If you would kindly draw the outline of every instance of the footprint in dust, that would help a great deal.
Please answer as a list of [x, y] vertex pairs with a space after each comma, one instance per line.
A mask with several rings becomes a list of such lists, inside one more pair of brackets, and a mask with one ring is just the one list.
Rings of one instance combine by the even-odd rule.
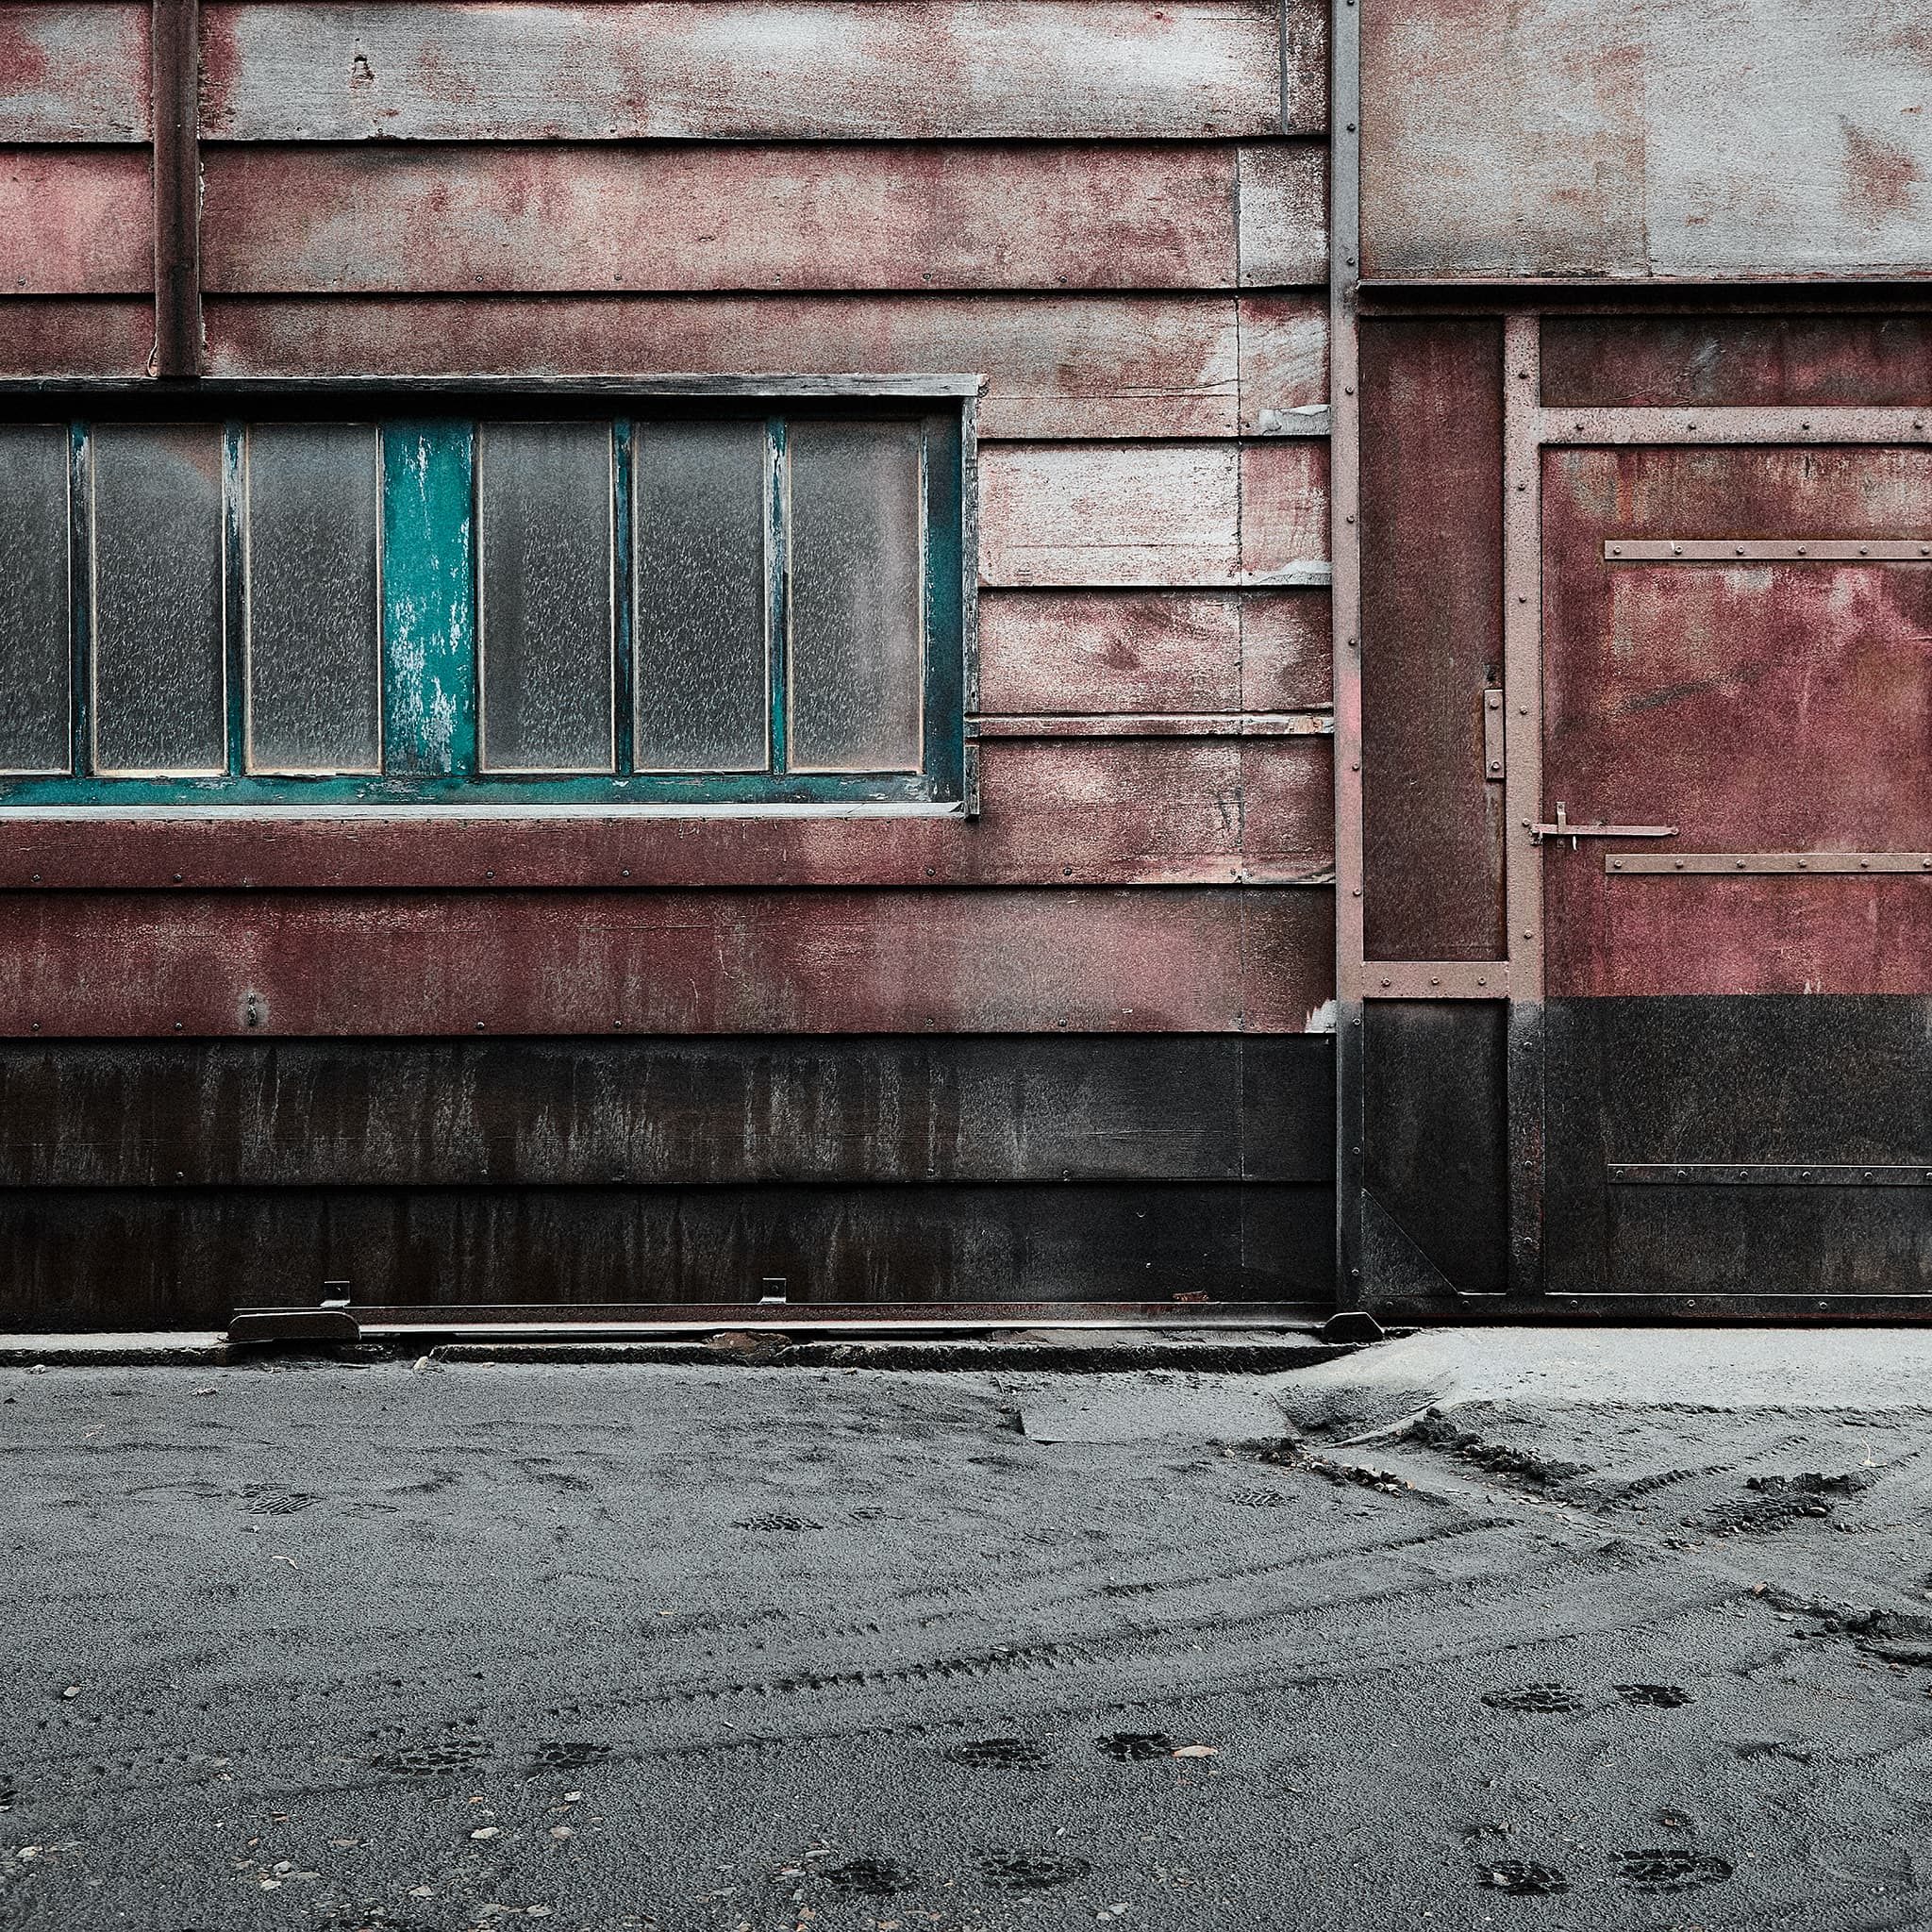
[[1555, 1683], [1536, 1683], [1484, 1693], [1481, 1702], [1492, 1707], [1505, 1710], [1538, 1712], [1573, 1712], [1585, 1708], [1585, 1700], [1581, 1694], [1569, 1687]]
[[981, 1872], [990, 1883], [1008, 1890], [1035, 1890], [1051, 1889], [1084, 1876], [1091, 1870], [1089, 1861], [1083, 1858], [1041, 1852], [1010, 1851], [987, 1856], [980, 1860]]
[[1513, 1896], [1536, 1896], [1559, 1894], [1569, 1891], [1569, 1880], [1559, 1870], [1534, 1861], [1504, 1860], [1484, 1867], [1479, 1874], [1479, 1884]]
[[1264, 1508], [1284, 1507], [1289, 1500], [1287, 1496], [1276, 1491], [1261, 1489], [1246, 1489], [1235, 1492], [1229, 1500], [1238, 1507]]
[[1047, 1761], [1045, 1754], [1031, 1740], [1016, 1738], [995, 1738], [966, 1742], [948, 1749], [944, 1755], [954, 1761], [970, 1765], [1003, 1767], [1041, 1765]]
[[1171, 1757], [1174, 1747], [1172, 1739], [1164, 1733], [1146, 1734], [1121, 1732], [1097, 1740], [1097, 1747], [1104, 1755], [1120, 1762], [1137, 1762]]
[[1674, 1685], [1640, 1684], [1617, 1684], [1614, 1689], [1624, 1703], [1631, 1706], [1668, 1708], [1679, 1707], [1694, 1701], [1687, 1690]]
[[1682, 1892], [1723, 1882], [1733, 1875], [1734, 1866], [1722, 1857], [1673, 1847], [1627, 1851], [1618, 1855], [1621, 1879], [1626, 1890], [1651, 1894]]
[[867, 1857], [857, 1857], [824, 1870], [822, 1876], [837, 1890], [874, 1897], [888, 1897], [914, 1882], [917, 1875], [891, 1860]]
[[607, 1760], [612, 1757], [611, 1747], [602, 1743], [583, 1740], [552, 1740], [540, 1743], [530, 1755], [530, 1761], [541, 1769], [569, 1769], [585, 1767]]
[[731, 1525], [735, 1530], [760, 1533], [797, 1532], [819, 1530], [824, 1526], [815, 1522], [794, 1516], [779, 1514], [766, 1514], [737, 1522]]

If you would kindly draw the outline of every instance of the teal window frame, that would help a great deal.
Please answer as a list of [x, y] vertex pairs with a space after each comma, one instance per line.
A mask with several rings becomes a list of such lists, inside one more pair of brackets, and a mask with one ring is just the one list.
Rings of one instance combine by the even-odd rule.
[[[6, 421], [70, 424], [71, 771], [58, 774], [0, 774], [0, 808], [893, 808], [970, 813], [976, 808], [966, 721], [976, 685], [975, 376], [672, 382], [203, 384], [160, 395], [153, 384], [6, 385], [0, 395]], [[383, 768], [381, 774], [250, 774], [245, 768], [242, 441], [246, 424], [266, 420], [367, 423], [380, 431], [380, 671]], [[637, 772], [633, 767], [632, 459], [640, 423], [724, 416], [763, 420], [772, 457], [768, 534], [770, 770], [747, 773]], [[615, 768], [609, 774], [484, 771], [477, 724], [480, 671], [475, 480], [478, 423], [606, 420], [614, 426]], [[208, 775], [98, 775], [91, 769], [88, 433], [91, 423], [220, 423], [223, 427], [226, 772]], [[790, 557], [782, 460], [788, 425], [802, 419], [916, 421], [921, 429], [924, 523], [921, 766], [917, 771], [791, 772], [786, 769]]]

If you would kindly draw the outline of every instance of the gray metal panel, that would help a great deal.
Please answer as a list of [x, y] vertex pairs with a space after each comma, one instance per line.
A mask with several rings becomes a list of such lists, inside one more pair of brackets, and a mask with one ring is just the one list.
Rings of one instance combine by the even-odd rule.
[[760, 772], [768, 768], [770, 724], [769, 456], [763, 421], [657, 422], [639, 426], [635, 462], [635, 762], [639, 771]]
[[71, 685], [69, 513], [69, 432], [65, 424], [0, 425], [0, 770], [11, 773], [65, 773], [71, 766]]
[[1932, 174], [1932, 117], [1924, 113], [1932, 64], [1923, 0], [1652, 0], [1638, 8], [1588, 0], [1365, 0], [1365, 272], [1372, 277], [1783, 278], [1801, 275], [1887, 276], [1932, 273], [1924, 183]]
[[223, 525], [224, 447], [219, 425], [95, 425], [90, 437], [92, 488], [92, 758], [94, 771], [108, 775], [218, 774], [226, 768]]
[[790, 622], [788, 678], [789, 760], [792, 770], [914, 770], [921, 761], [923, 661], [924, 497], [922, 431], [913, 422], [795, 422], [790, 429]]
[[478, 426], [476, 455], [479, 634], [482, 766], [495, 772], [610, 772], [615, 762], [612, 427], [607, 422], [487, 423]]
[[378, 431], [372, 425], [273, 423], [251, 425], [247, 445], [247, 769], [258, 773], [369, 773], [381, 769], [378, 535], [380, 519]]

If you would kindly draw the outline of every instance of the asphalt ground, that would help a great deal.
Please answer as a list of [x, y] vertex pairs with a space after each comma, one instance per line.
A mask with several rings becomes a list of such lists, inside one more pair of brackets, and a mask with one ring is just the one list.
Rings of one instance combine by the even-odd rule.
[[1103, 1374], [463, 1362], [1, 1368], [0, 1927], [250, 1932], [255, 1928], [666, 1927], [666, 1932], [953, 1932], [980, 1927], [1874, 1928], [1932, 1926], [1932, 1335], [1653, 1336], [1629, 1330], [1580, 1340], [1491, 1333], [1397, 1341], [1290, 1374], [1204, 1374], [1182, 1366]]

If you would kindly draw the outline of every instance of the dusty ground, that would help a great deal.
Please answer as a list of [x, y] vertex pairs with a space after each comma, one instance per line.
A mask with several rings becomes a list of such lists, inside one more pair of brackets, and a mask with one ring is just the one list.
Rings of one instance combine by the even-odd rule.
[[0, 1926], [242, 1932], [249, 1928], [662, 1927], [668, 1932], [1094, 1926], [1875, 1928], [1932, 1925], [1931, 1335], [1654, 1336], [1499, 1335], [1397, 1342], [1297, 1374], [1239, 1378], [500, 1365], [0, 1370], [6, 1602], [0, 1606]]

